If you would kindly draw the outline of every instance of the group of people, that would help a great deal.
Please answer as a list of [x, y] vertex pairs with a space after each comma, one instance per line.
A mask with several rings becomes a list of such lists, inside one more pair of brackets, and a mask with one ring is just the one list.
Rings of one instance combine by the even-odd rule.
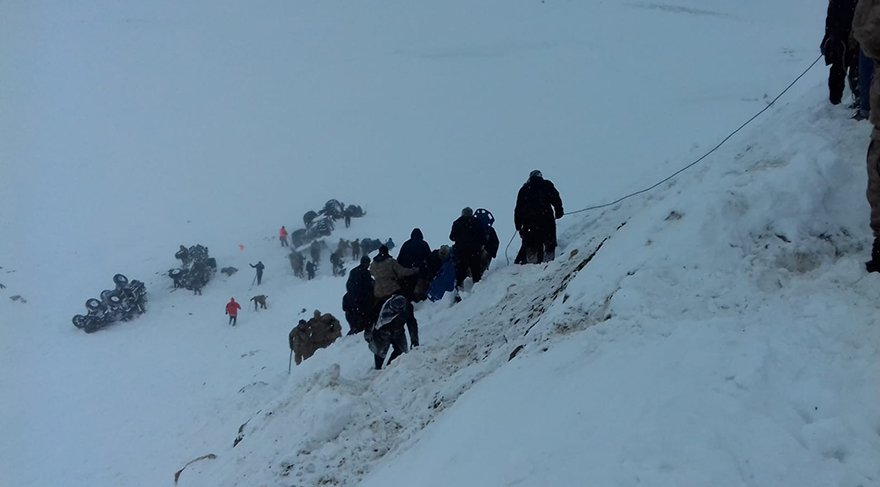
[[830, 68], [828, 81], [830, 102], [835, 105], [841, 104], [847, 80], [853, 97], [851, 108], [855, 109], [853, 120], [867, 120], [870, 115], [870, 98], [869, 93], [873, 75], [873, 61], [854, 34], [853, 26], [856, 7], [860, 0], [829, 0], [826, 21], [825, 33], [820, 45], [820, 50], [824, 57], [825, 62]]
[[[449, 237], [453, 244], [432, 249], [419, 228], [414, 228], [394, 259], [389, 252], [395, 243], [389, 238], [385, 243], [372, 239], [348, 241], [340, 239], [330, 257], [334, 275], [344, 275], [343, 263], [349, 255], [360, 263], [349, 272], [342, 304], [350, 335], [362, 332], [374, 357], [374, 366], [378, 370], [412, 347], [419, 347], [419, 332], [413, 304], [427, 299], [438, 300], [447, 292], [454, 290], [455, 301], [461, 301], [460, 293], [467, 278], [478, 283], [499, 251], [500, 242], [493, 226], [495, 218], [488, 210], [465, 207], [452, 225]], [[518, 192], [514, 215], [515, 227], [522, 239], [522, 245], [515, 262], [519, 264], [547, 262], [554, 259], [557, 244], [555, 220], [564, 216], [562, 202], [557, 189], [536, 170], [531, 172], [528, 179]], [[297, 364], [310, 357], [319, 349], [327, 347], [342, 335], [340, 323], [332, 314], [322, 314], [316, 310], [312, 319], [299, 321], [289, 334], [289, 346]], [[315, 239], [308, 248], [311, 260], [306, 260], [302, 252], [293, 249], [288, 256], [295, 275], [312, 279], [326, 243]], [[232, 297], [225, 307], [230, 325], [235, 326], [241, 305]], [[256, 270], [255, 283], [261, 285], [264, 266], [261, 261], [250, 266]], [[282, 226], [278, 233], [282, 247], [289, 247], [286, 228]], [[372, 260], [368, 254], [377, 249], [377, 254]]]
[[312, 318], [308, 321], [300, 319], [298, 323], [289, 333], [289, 346], [296, 364], [298, 365], [304, 360], [308, 359], [319, 349], [328, 347], [337, 339], [341, 337], [341, 326], [339, 320], [329, 313], [322, 314], [319, 310], [315, 310]]
[[[340, 238], [334, 251], [330, 253], [329, 259], [331, 266], [331, 273], [335, 276], [345, 276], [344, 265], [350, 254], [351, 260], [357, 261], [360, 257], [376, 250], [383, 243], [376, 239], [356, 239], [351, 241]], [[302, 279], [311, 280], [315, 278], [324, 249], [330, 249], [325, 240], [314, 240], [309, 246], [308, 251], [310, 259], [306, 259], [302, 252], [292, 248], [288, 256], [294, 275]], [[393, 248], [394, 242], [389, 238], [384, 245]], [[282, 225], [279, 235], [285, 235], [285, 229]], [[282, 246], [286, 246], [285, 239], [281, 236]]]

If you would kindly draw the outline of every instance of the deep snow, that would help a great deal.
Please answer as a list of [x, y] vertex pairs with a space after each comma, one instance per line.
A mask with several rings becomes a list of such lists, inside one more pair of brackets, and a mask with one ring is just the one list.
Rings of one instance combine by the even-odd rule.
[[[421, 6], [391, 0], [364, 4], [334, 2], [192, 3], [33, 2], [0, 4], [0, 130], [0, 227], [0, 317], [0, 485], [166, 485], [187, 461], [210, 452], [218, 456], [189, 466], [179, 481], [185, 485], [524, 485], [715, 485], [868, 486], [880, 483], [876, 299], [880, 281], [862, 271], [868, 238], [863, 159], [869, 127], [825, 103], [824, 69], [817, 67], [772, 109], [706, 161], [655, 191], [607, 209], [566, 216], [560, 223], [561, 256], [548, 266], [506, 267], [503, 255], [459, 305], [425, 304], [417, 308], [424, 345], [377, 374], [361, 337], [346, 337], [287, 374], [286, 334], [295, 320], [317, 308], [338, 315], [344, 280], [325, 274], [307, 284], [294, 278], [275, 236], [280, 224], [297, 229], [301, 214], [332, 197], [367, 207], [368, 215], [329, 239], [391, 236], [400, 245], [416, 225], [434, 247], [446, 242], [449, 225], [463, 205], [493, 209], [503, 247], [510, 237], [513, 198], [530, 169], [540, 168], [559, 188], [569, 212], [648, 186], [701, 154], [761, 107], [818, 55], [825, 2], [785, 0], [737, 2], [447, 2]], [[86, 336], [68, 321], [117, 271], [145, 281], [151, 296], [147, 315]], [[205, 243], [221, 265], [242, 270], [228, 279], [220, 274], [198, 296], [171, 291], [167, 276], [177, 244]], [[221, 309], [230, 296], [245, 301], [257, 292], [269, 295], [269, 311], [244, 310], [238, 328], [227, 328]], [[252, 290], [248, 261], [267, 264], [265, 284]], [[243, 423], [243, 442], [231, 447]]]

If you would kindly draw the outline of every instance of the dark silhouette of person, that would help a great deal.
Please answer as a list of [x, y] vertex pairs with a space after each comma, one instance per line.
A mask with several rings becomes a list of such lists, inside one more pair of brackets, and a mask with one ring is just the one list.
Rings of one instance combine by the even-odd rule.
[[564, 214], [561, 198], [553, 183], [544, 179], [540, 171], [534, 170], [530, 174], [528, 181], [522, 186], [518, 193], [514, 216], [515, 226], [522, 239], [522, 247], [515, 260], [517, 264], [538, 263], [554, 260], [557, 243], [555, 219], [561, 218]]
[[265, 267], [261, 261], [257, 261], [259, 262], [255, 265], [253, 264], [249, 264], [251, 267], [256, 269], [256, 277], [257, 285], [260, 285], [263, 273], [264, 267]]

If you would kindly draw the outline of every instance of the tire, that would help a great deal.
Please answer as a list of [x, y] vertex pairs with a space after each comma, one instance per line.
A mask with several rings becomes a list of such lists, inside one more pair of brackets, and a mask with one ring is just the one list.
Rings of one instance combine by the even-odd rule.
[[318, 216], [318, 213], [314, 211], [310, 210], [303, 215], [303, 220], [305, 227], [309, 227], [314, 219]]
[[127, 285], [129, 281], [127, 277], [125, 275], [121, 274], [117, 274], [113, 276], [113, 281], [115, 285], [119, 288], [123, 287]]
[[74, 326], [80, 329], [82, 329], [87, 325], [88, 321], [87, 317], [82, 315], [76, 314], [72, 319]]
[[99, 310], [101, 307], [101, 301], [95, 298], [91, 298], [87, 300], [85, 304], [86, 308], [90, 310], [95, 311]]
[[112, 298], [115, 294], [115, 290], [105, 290], [100, 293], [100, 300], [109, 305], [113, 304]]

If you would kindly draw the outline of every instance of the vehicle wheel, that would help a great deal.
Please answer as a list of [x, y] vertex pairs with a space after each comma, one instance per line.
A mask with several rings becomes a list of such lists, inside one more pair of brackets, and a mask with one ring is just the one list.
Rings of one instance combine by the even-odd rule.
[[119, 288], [123, 287], [127, 285], [129, 281], [125, 275], [121, 274], [117, 274], [113, 276], [113, 281], [118, 288]]
[[112, 290], [103, 290], [100, 294], [100, 298], [104, 303], [109, 304], [107, 305], [112, 304], [112, 303], [111, 299], [115, 292]]
[[95, 298], [91, 298], [87, 300], [85, 304], [86, 308], [90, 310], [95, 311], [99, 310], [101, 307], [101, 301]]
[[78, 314], [73, 317], [72, 321], [75, 327], [81, 329], [85, 327], [88, 321], [86, 317]]

